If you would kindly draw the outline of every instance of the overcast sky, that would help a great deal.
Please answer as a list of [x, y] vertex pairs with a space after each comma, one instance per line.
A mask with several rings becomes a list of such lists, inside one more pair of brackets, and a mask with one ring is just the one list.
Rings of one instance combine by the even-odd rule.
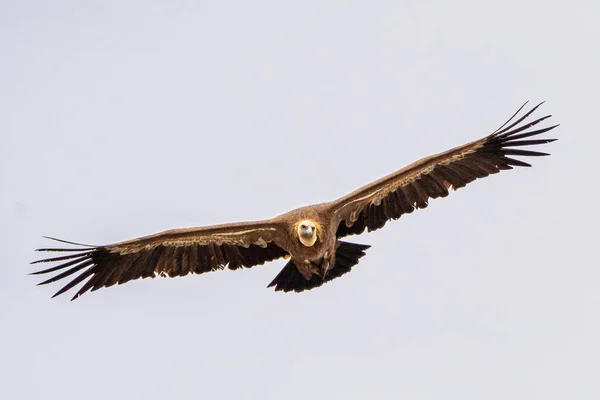
[[[599, 53], [598, 2], [418, 2], [410, 1], [306, 1], [298, 2], [264, 1], [54, 1], [0, 1], [0, 382], [0, 399], [163, 399], [167, 398], [290, 399], [596, 399], [600, 397], [600, 264], [597, 257], [599, 213], [597, 208]], [[50, 300], [60, 284], [40, 287], [29, 263], [39, 257], [33, 249], [50, 245], [42, 234], [92, 244], [110, 243], [174, 228], [268, 218], [302, 205], [332, 200], [415, 160], [480, 137], [496, 129], [526, 100], [547, 102], [536, 115], [551, 113], [560, 126], [547, 136], [561, 139], [543, 148], [553, 156], [533, 160], [534, 168], [509, 171], [474, 183], [374, 233], [350, 240], [373, 245], [352, 273], [302, 295], [276, 293], [265, 287], [286, 262], [280, 261], [242, 271], [229, 271], [171, 279], [140, 280], [86, 295], [71, 303], [69, 294]]]

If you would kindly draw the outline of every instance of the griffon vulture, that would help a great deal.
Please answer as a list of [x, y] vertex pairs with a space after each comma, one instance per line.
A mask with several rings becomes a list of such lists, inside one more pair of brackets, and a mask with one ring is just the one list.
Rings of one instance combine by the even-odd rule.
[[268, 286], [284, 292], [300, 292], [315, 288], [350, 271], [370, 246], [342, 241], [344, 237], [382, 228], [386, 222], [427, 206], [430, 198], [446, 197], [451, 189], [456, 190], [475, 180], [516, 166], [527, 167], [531, 165], [512, 156], [544, 156], [549, 154], [524, 149], [520, 147], [549, 143], [557, 139], [525, 139], [545, 133], [558, 125], [530, 130], [551, 116], [546, 116], [530, 121], [529, 117], [540, 105], [519, 116], [525, 104], [504, 124], [492, 134], [450, 150], [424, 158], [334, 201], [299, 208], [268, 220], [227, 224], [185, 229], [175, 229], [135, 239], [102, 246], [91, 246], [54, 239], [78, 247], [70, 248], [44, 248], [37, 251], [63, 252], [67, 254], [34, 262], [60, 262], [60, 264], [32, 274], [58, 273], [39, 285], [51, 283], [68, 277], [75, 276], [52, 297], [59, 295], [87, 280], [74, 295], [73, 300], [87, 292], [141, 278], [153, 278], [158, 275], [173, 277], [219, 270], [247, 268], [280, 258], [288, 258], [288, 262]]

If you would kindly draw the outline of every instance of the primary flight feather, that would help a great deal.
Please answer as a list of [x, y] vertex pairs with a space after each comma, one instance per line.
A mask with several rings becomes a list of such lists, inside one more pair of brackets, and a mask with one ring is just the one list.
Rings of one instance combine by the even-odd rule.
[[247, 268], [280, 258], [289, 258], [288, 262], [268, 287], [274, 286], [276, 291], [299, 292], [317, 287], [350, 271], [370, 246], [340, 241], [343, 237], [381, 228], [387, 221], [397, 219], [413, 210], [427, 207], [430, 198], [446, 197], [451, 189], [458, 189], [477, 179], [517, 166], [530, 167], [528, 163], [514, 157], [544, 156], [549, 154], [521, 148], [549, 143], [557, 139], [529, 139], [554, 129], [557, 125], [531, 130], [550, 115], [530, 121], [528, 119], [541, 103], [522, 115], [523, 106], [501, 127], [493, 133], [480, 139], [422, 159], [332, 202], [302, 207], [268, 220], [172, 230], [127, 241], [101, 246], [91, 246], [50, 238], [57, 241], [77, 246], [73, 248], [46, 248], [36, 250], [66, 253], [59, 256], [39, 260], [32, 263], [59, 262], [56, 266], [35, 272], [33, 274], [57, 273], [39, 284], [44, 285], [69, 277], [73, 278], [52, 297], [59, 295], [86, 281], [73, 296], [72, 300], [87, 292], [141, 278], [160, 276], [182, 276], [192, 273], [199, 274], [226, 268], [232, 269]]

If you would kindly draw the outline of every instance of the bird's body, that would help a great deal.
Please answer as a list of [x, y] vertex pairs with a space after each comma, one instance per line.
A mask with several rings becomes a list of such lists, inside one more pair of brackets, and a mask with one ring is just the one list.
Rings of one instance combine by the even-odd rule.
[[227, 268], [235, 270], [244, 267], [250, 267], [280, 258], [288, 258], [288, 262], [268, 287], [275, 286], [275, 290], [299, 292], [317, 287], [350, 271], [370, 246], [341, 241], [343, 237], [381, 228], [387, 221], [397, 219], [413, 210], [427, 207], [429, 198], [447, 197], [450, 188], [455, 190], [477, 179], [517, 166], [531, 166], [510, 156], [540, 156], [548, 154], [516, 148], [524, 146], [548, 143], [555, 139], [523, 139], [545, 133], [557, 125], [532, 131], [526, 131], [550, 116], [543, 117], [531, 122], [524, 122], [539, 105], [512, 122], [523, 107], [497, 131], [481, 139], [420, 160], [363, 187], [335, 201], [298, 208], [268, 220], [172, 230], [127, 241], [101, 246], [76, 245], [81, 247], [65, 249], [38, 249], [42, 251], [71, 252], [67, 255], [36, 261], [41, 262], [63, 261], [65, 263], [34, 273], [39, 274], [62, 271], [58, 274], [40, 284], [47, 284], [79, 272], [75, 278], [54, 295], [61, 294], [87, 279], [74, 298], [88, 291], [123, 283], [134, 279], [159, 276], [182, 276], [191, 273], [202, 273]]
[[[329, 203], [324, 203], [298, 208], [274, 218], [274, 221], [281, 224], [283, 230], [288, 230], [291, 234], [283, 236], [281, 241], [275, 240], [275, 243], [286, 250], [290, 256], [291, 261], [295, 264], [301, 275], [309, 280], [313, 274], [324, 275], [328, 269], [328, 265], [335, 263], [335, 251], [337, 243], [335, 224]], [[301, 222], [305, 222], [314, 226], [315, 238], [313, 245], [308, 245], [299, 240], [294, 240], [294, 233]]]

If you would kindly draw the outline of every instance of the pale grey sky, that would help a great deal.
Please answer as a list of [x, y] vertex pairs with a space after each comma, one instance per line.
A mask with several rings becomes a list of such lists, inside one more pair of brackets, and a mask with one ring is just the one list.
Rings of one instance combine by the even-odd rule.
[[[598, 2], [481, 2], [315, 1], [291, 2], [109, 1], [1, 1], [0, 6], [0, 266], [0, 399], [49, 399], [166, 398], [291, 399], [596, 399], [600, 397], [600, 275], [597, 257], [598, 94], [600, 64]], [[549, 135], [561, 139], [545, 147], [553, 156], [534, 160], [534, 168], [509, 171], [472, 184], [374, 233], [351, 239], [374, 246], [351, 273], [316, 290], [299, 294], [278, 294], [265, 287], [285, 263], [281, 261], [243, 271], [229, 271], [175, 279], [140, 280], [89, 294], [72, 303], [67, 296], [49, 299], [59, 286], [39, 287], [28, 263], [39, 256], [32, 249], [49, 245], [42, 234], [88, 243], [105, 244], [172, 228], [267, 218], [301, 205], [332, 200], [417, 159], [491, 133], [526, 100], [547, 102], [537, 115], [552, 113], [561, 126]]]

